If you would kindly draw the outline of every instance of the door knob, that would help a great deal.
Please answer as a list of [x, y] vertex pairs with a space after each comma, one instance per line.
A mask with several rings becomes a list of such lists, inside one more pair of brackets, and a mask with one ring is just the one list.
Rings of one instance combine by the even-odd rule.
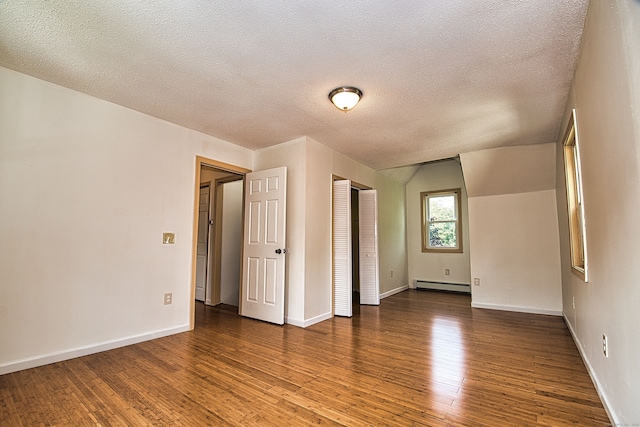
[[286, 255], [287, 250], [285, 249], [276, 249], [275, 252], [277, 254], [285, 253]]

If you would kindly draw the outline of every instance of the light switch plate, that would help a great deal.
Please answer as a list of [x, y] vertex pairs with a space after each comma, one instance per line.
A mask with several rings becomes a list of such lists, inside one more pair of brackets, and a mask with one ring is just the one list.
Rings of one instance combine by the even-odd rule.
[[163, 234], [163, 244], [174, 244], [175, 242], [175, 233], [165, 232]]

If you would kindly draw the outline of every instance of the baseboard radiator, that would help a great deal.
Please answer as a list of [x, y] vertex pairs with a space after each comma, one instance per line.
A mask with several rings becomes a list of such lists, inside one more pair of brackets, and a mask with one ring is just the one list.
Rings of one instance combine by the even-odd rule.
[[415, 279], [414, 284], [416, 289], [437, 290], [457, 292], [466, 293], [470, 293], [470, 285], [468, 284], [447, 283], [443, 282], [437, 282]]

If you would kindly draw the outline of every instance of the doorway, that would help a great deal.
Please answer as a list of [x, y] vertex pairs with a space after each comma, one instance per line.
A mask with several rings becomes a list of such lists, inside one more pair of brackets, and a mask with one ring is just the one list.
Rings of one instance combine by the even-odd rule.
[[190, 329], [195, 328], [195, 313], [196, 301], [200, 301], [206, 306], [214, 306], [221, 303], [238, 306], [241, 267], [240, 266], [241, 257], [239, 247], [242, 240], [242, 225], [243, 210], [242, 201], [244, 176], [251, 170], [200, 157], [196, 157], [196, 168], [193, 257], [192, 262], [192, 296], [190, 304]]
[[210, 230], [212, 238], [211, 272], [209, 276], [207, 305], [213, 305], [226, 304], [237, 308], [239, 304], [239, 289], [241, 273], [241, 256], [243, 205], [243, 183], [242, 176], [232, 174], [215, 180], [211, 210], [213, 214]]
[[379, 274], [377, 228], [377, 191], [334, 176], [333, 189], [333, 294], [333, 315], [351, 317], [353, 313], [353, 305], [379, 305]]

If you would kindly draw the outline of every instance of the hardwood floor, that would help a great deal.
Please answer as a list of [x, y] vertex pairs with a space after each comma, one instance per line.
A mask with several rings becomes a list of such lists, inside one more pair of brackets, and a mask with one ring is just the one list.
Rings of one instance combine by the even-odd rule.
[[289, 326], [281, 327], [239, 317], [230, 307], [214, 308], [197, 305], [196, 330], [101, 353], [11, 374], [0, 376], [0, 426], [124, 425], [237, 426], [335, 425], [340, 426], [388, 425], [395, 426], [609, 426], [609, 421], [563, 320], [557, 317], [475, 309], [471, 309], [469, 296], [425, 291], [406, 291], [383, 300], [379, 307], [362, 306], [353, 318], [333, 318], [305, 329]]

